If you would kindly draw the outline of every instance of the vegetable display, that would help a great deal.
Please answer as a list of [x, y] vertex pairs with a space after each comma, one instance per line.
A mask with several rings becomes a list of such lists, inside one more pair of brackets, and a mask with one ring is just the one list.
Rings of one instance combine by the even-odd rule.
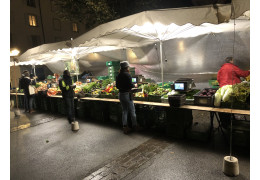
[[37, 91], [44, 91], [48, 90], [47, 85], [47, 83], [39, 82], [40, 83], [36, 83], [36, 87]]
[[216, 92], [216, 90], [212, 89], [205, 89], [198, 95], [201, 96], [213, 96]]
[[227, 85], [222, 87], [218, 89], [215, 95], [214, 105], [216, 106], [220, 106], [221, 103], [221, 99], [223, 102], [229, 102], [236, 101], [240, 102], [245, 103], [250, 94], [250, 82], [245, 81], [240, 83], [232, 85]]
[[90, 93], [95, 90], [98, 86], [98, 83], [96, 82], [92, 82], [90, 83], [89, 83], [86, 85], [82, 87], [83, 92], [86, 93]]
[[52, 96], [57, 94], [57, 88], [49, 88], [47, 92], [48, 97], [49, 96]]

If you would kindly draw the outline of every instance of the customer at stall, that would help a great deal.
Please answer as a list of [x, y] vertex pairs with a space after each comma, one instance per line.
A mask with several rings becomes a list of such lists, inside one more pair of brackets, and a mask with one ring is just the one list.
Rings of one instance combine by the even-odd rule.
[[31, 79], [30, 76], [29, 71], [25, 70], [22, 75], [21, 79], [19, 81], [19, 87], [24, 90], [24, 106], [25, 112], [29, 112], [30, 113], [34, 112], [33, 109], [33, 102], [34, 94], [30, 94], [29, 87], [29, 85], [34, 85], [36, 84], [35, 79], [36, 77]]
[[131, 130], [128, 126], [127, 118], [128, 114], [128, 112], [130, 112], [132, 124], [132, 126], [136, 131], [140, 130], [140, 128], [137, 123], [135, 109], [133, 101], [131, 94], [131, 89], [135, 87], [135, 86], [132, 82], [132, 78], [129, 72], [129, 63], [126, 61], [124, 61], [120, 63], [120, 71], [117, 77], [116, 78], [116, 86], [119, 90], [119, 99], [121, 104], [122, 110], [122, 114], [123, 132], [126, 134], [130, 132]]
[[63, 76], [62, 79], [59, 80], [59, 86], [62, 92], [62, 96], [64, 101], [67, 112], [67, 115], [69, 123], [71, 123], [75, 120], [74, 103], [74, 95], [75, 97], [74, 89], [76, 86], [73, 81], [68, 70], [66, 70], [63, 72]]
[[219, 84], [220, 87], [222, 87], [226, 85], [231, 85], [236, 84], [241, 82], [240, 77], [246, 77], [251, 74], [250, 73], [249, 69], [248, 71], [241, 70], [238, 66], [234, 65], [234, 61], [233, 57], [228, 57], [225, 59], [225, 63], [223, 64], [218, 72], [217, 76], [217, 80]]
[[[246, 77], [250, 75], [250, 71], [249, 70], [247, 71], [241, 70], [238, 66], [234, 65], [234, 61], [233, 57], [228, 57], [225, 59], [225, 63], [223, 64], [218, 72], [217, 77], [217, 81], [219, 82], [219, 86], [222, 87], [226, 85], [231, 85], [236, 84], [241, 82], [240, 77]], [[230, 123], [231, 115], [230, 113], [221, 113], [219, 112], [218, 114], [223, 128], [227, 128], [228, 127]], [[232, 118], [235, 119], [235, 117], [236, 116], [232, 115]]]

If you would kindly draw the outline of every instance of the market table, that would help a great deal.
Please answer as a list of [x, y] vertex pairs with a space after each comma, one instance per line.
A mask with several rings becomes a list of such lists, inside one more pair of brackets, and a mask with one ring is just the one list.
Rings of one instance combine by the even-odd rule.
[[[250, 115], [250, 110], [233, 109], [227, 108], [220, 108], [204, 106], [188, 105], [184, 105], [177, 108], [197, 110], [213, 112], [219, 112], [237, 114], [246, 115]], [[135, 104], [141, 104], [146, 105], [157, 106], [170, 107], [169, 103], [154, 102], [144, 101], [134, 101]], [[91, 97], [84, 97], [79, 99], [83, 100], [100, 101], [115, 102], [119, 102], [119, 99], [98, 98]], [[53, 95], [55, 96], [50, 96], [48, 97], [55, 98], [62, 98], [62, 96], [60, 95]], [[17, 95], [25, 95], [22, 93], [17, 93]], [[16, 95], [16, 93], [10, 93], [10, 95]]]
[[[218, 113], [226, 113], [244, 115], [250, 115], [250, 110], [231, 109], [229, 108], [220, 108], [203, 106], [189, 105], [183, 105], [179, 107], [170, 107], [169, 103], [156, 102], [142, 101], [135, 101], [134, 99], [134, 104], [152, 106], [162, 107], [166, 107], [168, 111], [172, 111], [170, 112], [174, 114], [169, 117], [169, 119], [179, 119], [177, 123], [183, 123], [180, 121], [188, 121], [190, 120], [186, 120], [192, 118], [186, 114], [190, 114], [192, 110], [205, 111], [209, 112], [210, 114], [210, 135], [213, 129], [213, 125], [214, 117], [216, 117], [216, 119], [223, 134], [224, 134], [223, 131]], [[119, 99], [100, 98], [90, 97], [84, 97], [79, 99], [81, 100], [79, 101], [88, 101], [105, 102], [120, 103]], [[49, 96], [47, 97], [51, 100], [49, 101], [52, 102], [51, 98], [52, 99], [57, 98], [59, 99], [63, 97], [60, 95], [52, 95], [54, 96]], [[25, 95], [22, 93], [17, 93], [17, 95], [21, 96]], [[183, 120], [180, 114], [186, 115], [188, 116], [183, 117]], [[10, 95], [16, 95], [16, 93], [10, 93]], [[76, 96], [75, 99], [77, 99]], [[53, 103], [49, 103], [52, 104], [54, 104]]]

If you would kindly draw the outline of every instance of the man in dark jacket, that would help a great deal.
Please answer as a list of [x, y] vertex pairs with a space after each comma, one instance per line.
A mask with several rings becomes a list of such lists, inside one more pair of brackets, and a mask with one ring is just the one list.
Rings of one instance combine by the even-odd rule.
[[131, 115], [132, 125], [135, 130], [137, 130], [141, 128], [137, 125], [135, 109], [134, 105], [133, 100], [131, 97], [131, 89], [135, 87], [135, 86], [132, 82], [132, 78], [129, 72], [129, 63], [126, 61], [124, 61], [120, 63], [120, 72], [116, 78], [116, 86], [119, 90], [119, 99], [121, 104], [122, 110], [122, 116], [123, 130], [126, 135], [131, 129], [128, 127], [127, 122], [128, 111]]
[[74, 88], [77, 86], [72, 84], [74, 84], [74, 83], [70, 75], [70, 72], [67, 70], [66, 69], [63, 73], [63, 78], [59, 80], [59, 86], [62, 92], [62, 96], [64, 101], [67, 112], [68, 119], [69, 123], [73, 122], [75, 120], [74, 103], [74, 95], [75, 97]]
[[25, 70], [22, 75], [22, 76], [19, 81], [19, 87], [24, 90], [24, 106], [25, 112], [27, 112], [32, 113], [33, 111], [33, 100], [34, 94], [30, 94], [29, 91], [29, 85], [34, 85], [36, 84], [35, 80], [30, 78], [30, 76], [29, 71]]

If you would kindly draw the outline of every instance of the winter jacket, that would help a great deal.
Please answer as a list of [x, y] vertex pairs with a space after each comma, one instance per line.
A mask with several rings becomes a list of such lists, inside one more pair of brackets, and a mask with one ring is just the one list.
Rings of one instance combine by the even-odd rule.
[[19, 81], [19, 88], [23, 89], [24, 90], [24, 94], [26, 95], [30, 95], [29, 92], [29, 85], [34, 85], [37, 83], [32, 79], [31, 79], [28, 77], [23, 76]]
[[242, 70], [235, 65], [231, 63], [226, 63], [224, 64], [223, 64], [218, 72], [217, 77], [217, 81], [219, 82], [219, 86], [221, 87], [227, 85], [231, 85], [236, 84], [241, 82], [240, 77], [248, 77], [246, 76], [250, 75], [250, 71], [246, 71]]
[[123, 93], [124, 92], [130, 92], [131, 89], [134, 88], [134, 84], [132, 82], [132, 78], [130, 74], [128, 73], [130, 72], [120, 72], [116, 78], [116, 86], [118, 90], [119, 88], [119, 92]]
[[73, 81], [71, 77], [69, 76], [64, 76], [63, 78], [59, 80], [59, 86], [62, 92], [62, 97], [65, 98], [74, 98], [75, 94], [74, 90], [72, 89], [75, 89], [70, 86], [73, 85]]

